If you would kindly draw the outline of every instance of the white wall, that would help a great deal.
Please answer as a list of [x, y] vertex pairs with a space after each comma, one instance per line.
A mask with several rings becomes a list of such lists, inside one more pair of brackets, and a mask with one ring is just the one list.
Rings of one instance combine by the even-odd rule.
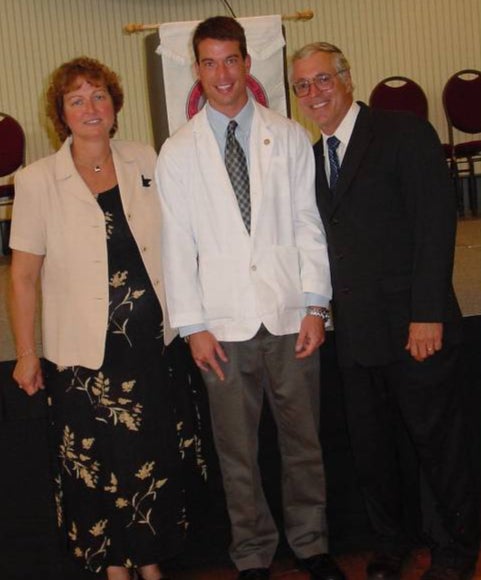
[[[120, 116], [119, 137], [152, 142], [146, 82], [143, 33], [127, 35], [122, 32], [123, 25], [131, 22], [154, 23], [181, 20], [197, 20], [218, 14], [229, 14], [220, 0], [0, 0], [0, 110], [16, 116], [25, 128], [28, 143], [27, 160], [31, 161], [49, 153], [52, 149], [45, 127], [42, 95], [49, 72], [67, 59], [83, 54], [99, 58], [121, 75], [126, 95], [126, 104]], [[302, 45], [315, 40], [326, 40], [341, 46], [351, 63], [357, 98], [366, 101], [374, 85], [383, 77], [396, 74], [412, 77], [425, 89], [429, 99], [430, 117], [442, 140], [448, 139], [441, 99], [442, 87], [451, 74], [463, 68], [481, 69], [481, 0], [324, 0], [254, 0], [229, 0], [238, 17], [277, 13], [286, 14], [309, 8], [316, 14], [310, 22], [289, 22], [285, 24], [289, 54]], [[294, 106], [293, 115], [311, 129], [315, 138], [317, 132], [300, 118]]]

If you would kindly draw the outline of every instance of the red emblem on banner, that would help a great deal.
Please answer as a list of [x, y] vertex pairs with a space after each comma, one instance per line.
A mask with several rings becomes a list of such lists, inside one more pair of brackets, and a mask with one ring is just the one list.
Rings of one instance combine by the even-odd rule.
[[[205, 99], [203, 89], [200, 82], [196, 81], [189, 93], [186, 105], [186, 117], [190, 120], [195, 114], [201, 110], [205, 103]], [[261, 83], [256, 78], [249, 74], [246, 81], [247, 87], [249, 89], [256, 101], [265, 106], [268, 107], [268, 97]]]

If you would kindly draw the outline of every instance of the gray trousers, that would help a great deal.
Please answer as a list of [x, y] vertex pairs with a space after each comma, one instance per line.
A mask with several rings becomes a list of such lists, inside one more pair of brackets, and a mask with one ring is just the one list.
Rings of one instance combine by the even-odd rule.
[[221, 342], [229, 361], [222, 364], [226, 377], [221, 383], [212, 371], [203, 373], [208, 392], [214, 439], [220, 463], [231, 526], [230, 556], [239, 570], [256, 567], [270, 567], [278, 542], [278, 533], [263, 492], [258, 463], [258, 428], [265, 389], [277, 427], [282, 464], [282, 494], [285, 532], [288, 542], [296, 556], [304, 558], [327, 551], [327, 529], [325, 515], [325, 480], [319, 436], [319, 357], [317, 353], [306, 359], [295, 360], [294, 351], [297, 335], [273, 336], [262, 326], [256, 336], [245, 342]]

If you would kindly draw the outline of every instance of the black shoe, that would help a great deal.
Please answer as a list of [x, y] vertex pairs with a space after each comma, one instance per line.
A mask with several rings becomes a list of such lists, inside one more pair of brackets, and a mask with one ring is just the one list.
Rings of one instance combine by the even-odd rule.
[[465, 570], [461, 570], [444, 566], [438, 564], [434, 564], [421, 576], [421, 580], [469, 580], [473, 577], [474, 569]]
[[300, 569], [309, 572], [313, 580], [346, 580], [345, 576], [338, 566], [334, 559], [328, 554], [320, 554], [304, 559], [298, 559], [297, 561]]
[[270, 574], [268, 568], [250, 568], [240, 571], [238, 576], [238, 580], [260, 580], [269, 578]]
[[[132, 580], [143, 580], [143, 576], [138, 571], [134, 571], [132, 575], [131, 574]], [[170, 580], [170, 578], [166, 576], [162, 576], [157, 580]]]
[[367, 579], [370, 580], [400, 580], [403, 566], [405, 558], [405, 554], [397, 553], [380, 553], [375, 555], [366, 567]]

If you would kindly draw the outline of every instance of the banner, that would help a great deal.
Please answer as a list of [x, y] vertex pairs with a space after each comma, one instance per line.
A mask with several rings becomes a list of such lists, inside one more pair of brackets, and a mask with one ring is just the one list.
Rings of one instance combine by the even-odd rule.
[[[202, 87], [197, 80], [194, 65], [195, 59], [192, 47], [192, 35], [199, 21], [167, 23], [159, 25], [160, 43], [156, 52], [162, 56], [162, 63], [165, 97], [169, 131], [170, 135], [174, 132], [200, 110], [205, 103]], [[252, 61], [250, 73], [247, 80], [248, 89], [257, 101], [282, 114], [287, 115], [286, 88], [284, 73], [284, 61], [283, 48], [285, 44], [280, 15], [236, 19], [244, 28], [246, 35], [248, 52]]]

